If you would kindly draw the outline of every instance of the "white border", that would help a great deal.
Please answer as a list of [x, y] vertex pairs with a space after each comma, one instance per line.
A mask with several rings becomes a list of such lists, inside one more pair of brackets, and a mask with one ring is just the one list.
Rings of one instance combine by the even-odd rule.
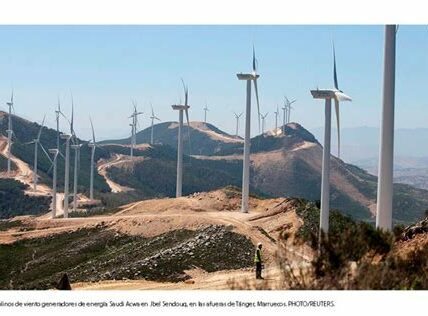
[[391, 0], [296, 0], [292, 1], [288, 0], [66, 0], [14, 0], [12, 1], [3, 1], [0, 13], [0, 24], [7, 24], [382, 24], [387, 23], [410, 24], [428, 24], [428, 17], [426, 6], [426, 1], [418, 0], [395, 1]]

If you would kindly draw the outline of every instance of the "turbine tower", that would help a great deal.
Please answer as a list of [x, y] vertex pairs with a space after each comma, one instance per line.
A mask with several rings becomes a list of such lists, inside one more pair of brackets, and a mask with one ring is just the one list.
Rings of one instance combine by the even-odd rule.
[[246, 122], [244, 144], [243, 167], [242, 194], [242, 198], [241, 211], [247, 213], [249, 209], [249, 184], [250, 162], [250, 139], [251, 107], [251, 82], [254, 82], [254, 86], [258, 110], [259, 128], [260, 133], [260, 112], [258, 92], [257, 84], [257, 80], [259, 76], [256, 71], [256, 60], [254, 46], [253, 48], [253, 69], [252, 73], [246, 74], [241, 73], [237, 74], [238, 80], [246, 80]]
[[182, 134], [183, 126], [183, 111], [185, 111], [187, 121], [189, 136], [189, 144], [190, 142], [190, 133], [189, 129], [190, 127], [188, 111], [189, 107], [188, 102], [188, 89], [183, 80], [182, 80], [185, 96], [185, 100], [184, 105], [178, 104], [180, 105], [172, 105], [173, 110], [179, 110], [179, 118], [178, 139], [177, 162], [177, 169], [176, 192], [176, 197], [182, 197], [182, 187], [183, 165], [183, 138]]
[[242, 111], [239, 115], [235, 112], [234, 113], [236, 120], [236, 131], [235, 135], [238, 136], [239, 128], [239, 120], [243, 113]]
[[53, 175], [52, 194], [52, 218], [56, 218], [57, 195], [57, 159], [59, 152], [59, 150], [55, 148], [56, 149], [49, 149], [49, 152], [54, 155], [53, 156], [52, 164], [53, 170]]
[[12, 109], [14, 109], [14, 104], [13, 97], [14, 95], [12, 90], [10, 102], [6, 103], [8, 107], [9, 110], [8, 121], [7, 138], [8, 151], [7, 152], [7, 171], [8, 175], [10, 174], [11, 170], [11, 156], [12, 138], [13, 134], [12, 123]]
[[292, 109], [294, 108], [290, 105], [296, 102], [297, 100], [290, 101], [285, 95], [285, 103], [288, 110], [287, 113], [287, 123], [290, 123], [291, 119], [291, 109]]
[[91, 149], [91, 154], [90, 173], [90, 199], [93, 200], [94, 198], [93, 192], [94, 176], [94, 170], [95, 164], [94, 160], [95, 154], [95, 150], [97, 145], [96, 142], [94, 129], [91, 117], [90, 120], [92, 132], [92, 140], [88, 143], [88, 147], [92, 148]]
[[74, 179], [73, 192], [73, 212], [76, 212], [77, 208], [77, 191], [78, 177], [78, 173], [80, 157], [80, 149], [82, 145], [83, 144], [78, 144], [78, 141], [76, 137], [75, 139], [75, 144], [71, 145], [71, 147], [74, 151], [74, 174], [73, 181]]
[[204, 108], [204, 123], [207, 123], [207, 113], [209, 110], [207, 106], [207, 103]]
[[277, 135], [278, 121], [279, 109], [277, 104], [277, 108], [275, 112], [274, 111], [275, 117], [275, 130], [274, 134]]
[[264, 134], [265, 126], [265, 120], [268, 115], [268, 111], [265, 115], [261, 115], [262, 123], [262, 134]]
[[43, 120], [36, 139], [33, 139], [33, 141], [26, 144], [34, 144], [34, 155], [33, 176], [33, 191], [36, 192], [37, 190], [38, 177], [37, 173], [38, 167], [38, 149], [39, 145], [40, 147], [45, 154], [48, 159], [52, 162], [50, 157], [49, 155], [43, 146], [40, 142], [40, 139], [43, 128], [44, 128], [45, 116], [44, 116]]
[[136, 104], [133, 100], [132, 104], [133, 103], [134, 110], [130, 117], [128, 118], [132, 118], [132, 123], [130, 124], [131, 128], [131, 145], [130, 154], [131, 158], [133, 157], [134, 147], [135, 149], [136, 143], [136, 137], [138, 121], [138, 115], [140, 115], [144, 113], [142, 112], [138, 112], [136, 106]]
[[[325, 99], [325, 118], [324, 141], [322, 164], [321, 198], [320, 225], [320, 238], [322, 232], [328, 233], [329, 227], [330, 193], [330, 185], [329, 181], [330, 169], [330, 152], [331, 130], [331, 100], [334, 99], [337, 104], [341, 101], [353, 101], [350, 97], [345, 94], [339, 89], [333, 88], [334, 89], [312, 90], [311, 91], [312, 96], [316, 99]], [[335, 86], [337, 86], [337, 79], [336, 68], [334, 65], [334, 74]]]
[[394, 138], [394, 123], [395, 91], [395, 68], [396, 46], [396, 25], [385, 25], [384, 60], [383, 89], [382, 116], [380, 139], [380, 147], [378, 175], [377, 202], [376, 227], [385, 230], [392, 230], [392, 211], [393, 189], [393, 160]]
[[282, 134], [285, 135], [285, 126], [287, 122], [286, 119], [287, 121], [288, 115], [288, 107], [285, 100], [284, 101], [284, 106], [282, 107], [283, 113], [283, 119]]
[[66, 147], [65, 152], [65, 165], [64, 186], [64, 206], [63, 204], [64, 212], [64, 218], [68, 218], [69, 198], [69, 179], [70, 159], [70, 140], [72, 136], [68, 134], [61, 134], [61, 139], [64, 139]]
[[152, 113], [150, 118], [151, 120], [151, 137], [150, 144], [153, 145], [154, 143], [154, 120], [162, 121], [157, 117], [155, 116], [154, 111], [152, 105], [151, 107], [151, 113]]

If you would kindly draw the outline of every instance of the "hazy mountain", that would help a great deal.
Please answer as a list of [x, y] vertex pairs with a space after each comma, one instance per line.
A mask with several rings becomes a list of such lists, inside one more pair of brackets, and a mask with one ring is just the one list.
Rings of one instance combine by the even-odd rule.
[[[347, 161], [358, 164], [361, 161], [372, 160], [377, 162], [379, 150], [379, 139], [380, 135], [379, 128], [369, 127], [356, 127], [354, 128], [345, 128], [341, 129], [341, 134], [342, 158]], [[397, 163], [399, 158], [420, 158], [424, 157], [427, 164], [423, 167], [428, 167], [428, 147], [424, 145], [428, 143], [428, 128], [404, 129], [400, 128], [395, 130], [395, 138], [394, 151]], [[310, 130], [320, 142], [323, 143], [324, 128], [315, 128]], [[337, 138], [336, 129], [332, 128], [332, 153], [337, 156]]]
[[[222, 131], [210, 123], [195, 122], [190, 122], [190, 127], [189, 129], [185, 123], [183, 130], [184, 149], [186, 154], [203, 155], [210, 155], [234, 146], [236, 145], [241, 146], [243, 141], [240, 137], [233, 136]], [[159, 144], [168, 145], [177, 149], [178, 122], [164, 122], [159, 124], [154, 125], [153, 131], [154, 133], [154, 143]], [[151, 127], [149, 127], [137, 133], [137, 143], [150, 143], [151, 135]], [[102, 144], [130, 144], [130, 138], [124, 138], [126, 139], [110, 140], [101, 141]], [[191, 148], [189, 145], [189, 134], [191, 141]]]

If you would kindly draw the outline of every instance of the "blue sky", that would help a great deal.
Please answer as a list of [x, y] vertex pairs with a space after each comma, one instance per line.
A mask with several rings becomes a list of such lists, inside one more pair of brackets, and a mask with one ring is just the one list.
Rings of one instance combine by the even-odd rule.
[[[1, 49], [0, 54], [0, 95], [1, 109], [5, 109], [5, 103], [9, 98], [12, 85], [15, 91], [16, 114], [32, 120], [40, 121], [46, 112], [49, 126], [54, 126], [54, 108], [59, 94], [64, 111], [70, 112], [70, 90], [74, 94], [76, 113], [76, 128], [79, 136], [89, 139], [90, 129], [88, 116], [92, 116], [100, 139], [127, 136], [129, 132], [128, 117], [132, 109], [131, 100], [136, 99], [140, 110], [148, 114], [152, 102], [158, 116], [164, 121], [175, 120], [177, 115], [169, 106], [183, 98], [180, 77], [184, 78], [190, 90], [191, 120], [203, 120], [203, 107], [207, 101], [209, 109], [208, 121], [233, 134], [235, 121], [231, 111], [243, 111], [245, 103], [245, 84], [236, 78], [236, 73], [251, 71], [251, 49], [254, 42], [259, 63], [259, 87], [262, 112], [269, 112], [267, 126], [273, 128], [276, 104], [280, 105], [284, 94], [298, 100], [291, 118], [309, 129], [323, 125], [323, 102], [311, 99], [310, 88], [333, 87], [331, 40], [335, 40], [339, 82], [339, 86], [355, 100], [351, 103], [343, 103], [341, 107], [342, 127], [379, 126], [382, 84], [383, 26], [337, 26], [0, 26]], [[397, 128], [428, 127], [428, 104], [425, 93], [428, 82], [428, 28], [424, 26], [402, 26], [398, 30], [397, 41], [396, 122]], [[149, 125], [148, 115], [141, 117], [141, 129]], [[253, 110], [253, 134], [257, 133], [256, 114]]]

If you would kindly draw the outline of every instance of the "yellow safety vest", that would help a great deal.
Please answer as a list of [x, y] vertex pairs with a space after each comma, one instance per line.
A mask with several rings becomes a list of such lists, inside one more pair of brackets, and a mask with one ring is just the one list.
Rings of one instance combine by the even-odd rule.
[[254, 260], [255, 263], [262, 262], [262, 254], [261, 249], [257, 248], [256, 248]]

